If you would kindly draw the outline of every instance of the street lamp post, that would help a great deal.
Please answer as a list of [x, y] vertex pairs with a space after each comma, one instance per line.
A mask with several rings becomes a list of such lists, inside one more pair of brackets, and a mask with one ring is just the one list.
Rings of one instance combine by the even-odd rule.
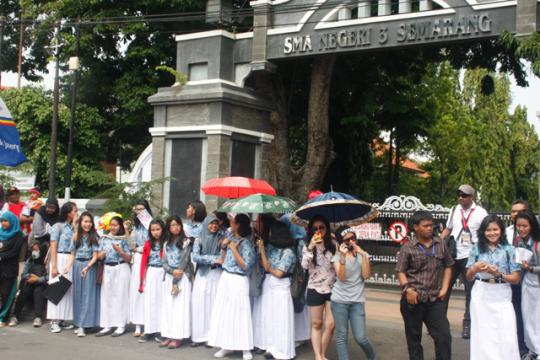
[[60, 22], [58, 22], [55, 32], [54, 41], [49, 48], [54, 49], [55, 59], [55, 72], [53, 92], [53, 110], [51, 126], [51, 151], [50, 158], [49, 181], [48, 185], [49, 197], [56, 197], [56, 183], [55, 185], [57, 162], [56, 158], [57, 156], [57, 136], [59, 105], [59, 61], [61, 44], [60, 46]]
[[70, 117], [69, 128], [69, 137], [67, 153], [66, 178], [65, 181], [65, 194], [64, 192], [65, 201], [69, 201], [71, 197], [71, 188], [72, 166], [73, 140], [74, 124], [76, 116], [76, 107], [77, 85], [79, 66], [80, 33], [80, 19], [79, 17], [75, 29], [75, 52], [76, 56], [69, 59], [69, 68], [73, 73], [73, 79], [71, 91]]

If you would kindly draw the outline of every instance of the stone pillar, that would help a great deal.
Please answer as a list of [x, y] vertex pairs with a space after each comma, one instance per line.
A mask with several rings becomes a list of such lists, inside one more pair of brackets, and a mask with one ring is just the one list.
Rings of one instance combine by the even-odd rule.
[[516, 32], [518, 36], [525, 36], [531, 34], [538, 31], [537, 24], [537, 15], [539, 3], [535, 0], [517, 0], [516, 17]]
[[399, 3], [399, 13], [410, 13], [412, 10], [412, 0], [400, 0]]
[[154, 107], [154, 127], [150, 129], [153, 139], [152, 168], [152, 179], [171, 177], [156, 193], [161, 205], [172, 213], [182, 214], [188, 201], [199, 198], [205, 202], [210, 211], [215, 210], [221, 201], [213, 196], [204, 196], [199, 189], [208, 179], [233, 175], [266, 178], [268, 144], [272, 141], [270, 118], [272, 104], [243, 86], [244, 67], [249, 66], [251, 59], [247, 56], [242, 57], [236, 54], [250, 54], [251, 42], [224, 31], [213, 31], [177, 36], [177, 70], [188, 75], [189, 80], [186, 85], [162, 88], [148, 99]]
[[392, 14], [391, 13], [391, 0], [378, 0], [378, 16], [383, 16]]
[[427, 11], [432, 10], [432, 1], [430, 0], [420, 0], [419, 7], [419, 11]]
[[358, 18], [364, 18], [371, 17], [371, 3], [370, 1], [362, 0], [358, 2]]
[[351, 19], [351, 9], [346, 7], [343, 8], [338, 11], [338, 20], [340, 21], [347, 20]]
[[267, 43], [268, 35], [267, 33], [268, 29], [272, 24], [272, 7], [269, 1], [265, 0], [259, 0], [250, 2], [254, 12], [253, 25], [252, 60], [251, 65], [252, 71], [264, 71], [275, 72], [275, 65], [267, 61]]

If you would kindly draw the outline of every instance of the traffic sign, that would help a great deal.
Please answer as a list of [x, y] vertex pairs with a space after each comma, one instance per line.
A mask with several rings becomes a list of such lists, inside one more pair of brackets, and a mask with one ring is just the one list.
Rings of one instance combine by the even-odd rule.
[[389, 237], [395, 242], [399, 243], [402, 242], [406, 237], [407, 239], [408, 229], [406, 223], [401, 221], [396, 221], [390, 225], [388, 232]]

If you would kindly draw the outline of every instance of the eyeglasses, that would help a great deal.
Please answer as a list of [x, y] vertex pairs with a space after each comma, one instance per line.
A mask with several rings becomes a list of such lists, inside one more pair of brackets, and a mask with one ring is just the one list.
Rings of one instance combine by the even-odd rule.
[[326, 226], [322, 225], [317, 227], [314, 226], [312, 229], [313, 231], [317, 231], [326, 230]]
[[472, 196], [473, 195], [463, 193], [459, 193], [457, 194], [458, 198], [467, 198]]
[[134, 206], [133, 211], [142, 211], [146, 209], [143, 207], [135, 207]]
[[348, 236], [350, 237], [343, 238], [342, 241], [345, 242], [354, 241], [355, 239], [355, 237], [353, 236]]

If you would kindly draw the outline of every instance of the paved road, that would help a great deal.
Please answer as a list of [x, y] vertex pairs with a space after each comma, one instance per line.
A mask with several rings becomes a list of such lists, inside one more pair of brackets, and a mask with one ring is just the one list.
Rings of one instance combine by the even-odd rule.
[[[177, 350], [159, 349], [156, 343], [139, 344], [130, 334], [117, 338], [100, 338], [90, 335], [84, 338], [77, 338], [72, 331], [65, 331], [60, 334], [51, 334], [46, 326], [36, 329], [31, 327], [31, 321], [25, 321], [17, 327], [0, 329], [0, 359], [32, 360], [41, 359], [69, 360], [73, 359], [84, 360], [112, 359], [119, 360], [183, 359], [190, 360], [211, 359], [214, 349], [183, 347]], [[368, 289], [366, 307], [368, 318], [368, 333], [380, 360], [407, 359], [405, 340], [402, 321], [399, 311], [399, 294], [394, 291], [375, 289]], [[462, 296], [456, 296], [451, 302], [448, 315], [451, 323], [453, 339], [453, 359], [465, 360], [469, 358], [469, 343], [460, 338], [461, 320], [464, 305]], [[433, 345], [430, 336], [426, 332], [423, 340], [426, 360], [434, 359]], [[349, 347], [350, 359], [366, 359], [358, 345], [350, 338]], [[306, 345], [298, 349], [297, 360], [313, 359], [310, 346]], [[330, 360], [338, 359], [332, 345], [328, 356]], [[254, 360], [264, 360], [263, 356], [256, 356]], [[231, 358], [241, 359], [241, 355], [237, 354]]]

